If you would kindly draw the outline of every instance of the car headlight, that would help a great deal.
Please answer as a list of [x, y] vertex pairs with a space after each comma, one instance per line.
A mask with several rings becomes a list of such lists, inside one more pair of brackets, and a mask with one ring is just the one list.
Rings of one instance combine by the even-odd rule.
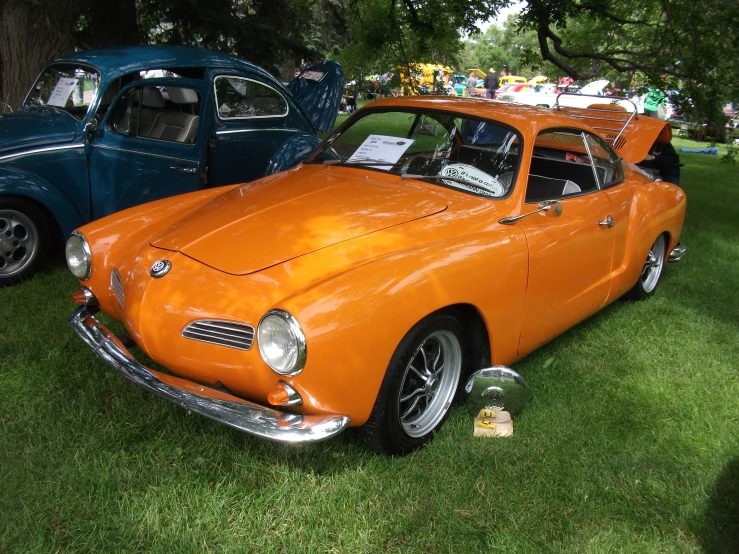
[[259, 350], [263, 359], [273, 371], [283, 375], [294, 375], [300, 372], [304, 367], [307, 355], [305, 337], [296, 319], [287, 312], [280, 310], [271, 310], [259, 322], [257, 333]]
[[88, 279], [91, 273], [91, 252], [88, 243], [81, 233], [74, 231], [66, 243], [66, 258], [68, 266], [73, 275], [79, 279], [84, 280]]

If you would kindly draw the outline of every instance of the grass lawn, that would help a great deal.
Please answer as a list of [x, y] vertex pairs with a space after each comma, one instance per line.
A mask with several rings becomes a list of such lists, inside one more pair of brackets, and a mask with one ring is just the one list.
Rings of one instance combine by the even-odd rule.
[[[510, 439], [474, 439], [469, 416], [457, 409], [431, 445], [405, 458], [384, 458], [367, 451], [351, 432], [328, 442], [295, 448], [260, 441], [180, 409], [129, 383], [94, 357], [66, 326], [76, 282], [64, 267], [50, 270], [18, 286], [0, 290], [0, 552], [334, 552], [341, 553], [632, 552], [739, 552], [739, 165], [721, 164], [718, 156], [683, 154], [683, 185], [690, 199], [683, 241], [689, 251], [682, 264], [668, 266], [656, 296], [643, 303], [616, 303], [514, 366], [530, 385], [530, 400]], [[675, 139], [677, 146], [699, 146], [691, 141]]]

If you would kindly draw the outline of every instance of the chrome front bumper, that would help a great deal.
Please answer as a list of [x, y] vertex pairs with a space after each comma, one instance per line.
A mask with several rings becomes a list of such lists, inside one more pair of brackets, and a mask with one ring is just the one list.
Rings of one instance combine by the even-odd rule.
[[123, 344], [89, 312], [87, 306], [82, 306], [73, 313], [69, 321], [71, 328], [92, 351], [129, 380], [146, 389], [191, 411], [255, 436], [280, 442], [294, 444], [315, 442], [327, 439], [343, 431], [349, 423], [349, 417], [341, 415], [313, 416], [288, 413], [262, 406], [193, 382], [149, 369], [136, 361]]
[[677, 245], [670, 253], [668, 260], [669, 263], [676, 263], [681, 261], [684, 257], [686, 253], [686, 247], [679, 242]]

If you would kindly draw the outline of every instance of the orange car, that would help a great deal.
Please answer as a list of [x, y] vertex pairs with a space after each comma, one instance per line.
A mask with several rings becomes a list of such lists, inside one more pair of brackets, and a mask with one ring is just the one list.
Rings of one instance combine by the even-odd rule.
[[[69, 320], [72, 328], [95, 353], [133, 382], [191, 410], [260, 437], [289, 442], [320, 441], [354, 425], [371, 448], [383, 453], [408, 453], [428, 441], [444, 421], [471, 372], [494, 364], [509, 365], [623, 295], [640, 300], [653, 294], [667, 260], [680, 260], [685, 250], [679, 243], [686, 207], [684, 191], [669, 183], [651, 181], [629, 163], [641, 160], [656, 137], [670, 132], [665, 122], [630, 114], [619, 132], [587, 126], [587, 118], [539, 108], [468, 99], [413, 97], [380, 100], [358, 111], [298, 167], [246, 184], [200, 191], [132, 208], [82, 227], [67, 241], [67, 264], [83, 285], [72, 297], [80, 305]], [[118, 339], [93, 316], [98, 309], [124, 324], [132, 341]], [[151, 370], [136, 361], [127, 347], [134, 344], [168, 371]]]

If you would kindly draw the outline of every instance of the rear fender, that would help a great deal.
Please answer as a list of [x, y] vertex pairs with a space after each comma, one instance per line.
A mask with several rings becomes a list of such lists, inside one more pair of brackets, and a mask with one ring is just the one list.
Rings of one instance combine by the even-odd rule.
[[56, 221], [64, 238], [76, 228], [88, 221], [87, 217], [83, 215], [69, 197], [54, 185], [34, 174], [15, 169], [5, 168], [0, 168], [0, 197], [5, 195], [31, 199], [46, 208]]
[[302, 133], [293, 136], [286, 140], [275, 152], [268, 163], [265, 175], [271, 175], [295, 166], [302, 161], [321, 143], [321, 139], [312, 134]]

